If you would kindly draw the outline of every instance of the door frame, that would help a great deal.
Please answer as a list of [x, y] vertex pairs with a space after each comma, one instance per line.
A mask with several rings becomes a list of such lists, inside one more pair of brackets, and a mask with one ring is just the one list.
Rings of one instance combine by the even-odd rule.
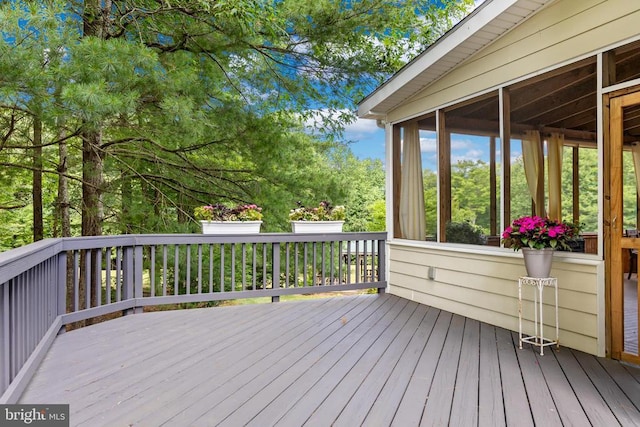
[[623, 109], [629, 106], [640, 105], [640, 88], [636, 88], [633, 92], [627, 89], [624, 94], [608, 94], [609, 113], [605, 116], [608, 121], [604, 129], [608, 132], [608, 146], [605, 151], [608, 158], [605, 162], [607, 169], [606, 175], [608, 182], [608, 193], [605, 197], [605, 209], [608, 214], [607, 223], [609, 229], [607, 242], [608, 246], [605, 250], [606, 267], [610, 293], [608, 316], [610, 320], [611, 342], [611, 358], [623, 360], [638, 364], [640, 360], [639, 356], [624, 352], [624, 273], [622, 252], [623, 248], [640, 250], [640, 238], [628, 238], [623, 236], [623, 185], [622, 181], [623, 165]]

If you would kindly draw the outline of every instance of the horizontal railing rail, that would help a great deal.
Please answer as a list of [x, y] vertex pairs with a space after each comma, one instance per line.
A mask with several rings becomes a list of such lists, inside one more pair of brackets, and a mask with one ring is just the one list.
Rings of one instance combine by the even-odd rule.
[[386, 286], [385, 259], [386, 233], [286, 234], [280, 233], [230, 236], [191, 234], [95, 236], [46, 240], [0, 254], [0, 389], [0, 403], [11, 403], [17, 400], [57, 334], [64, 330], [65, 325], [115, 313], [129, 314], [143, 311], [143, 307], [166, 304], [202, 303], [243, 298], [269, 297], [276, 302], [283, 295], [375, 289], [382, 293]]

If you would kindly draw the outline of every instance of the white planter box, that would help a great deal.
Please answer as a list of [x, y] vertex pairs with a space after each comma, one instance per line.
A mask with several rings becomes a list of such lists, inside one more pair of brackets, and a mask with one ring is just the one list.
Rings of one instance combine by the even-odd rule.
[[344, 221], [291, 221], [293, 233], [337, 233], [342, 232]]
[[240, 234], [259, 234], [262, 221], [200, 221], [202, 225], [202, 233], [205, 234], [225, 235]]

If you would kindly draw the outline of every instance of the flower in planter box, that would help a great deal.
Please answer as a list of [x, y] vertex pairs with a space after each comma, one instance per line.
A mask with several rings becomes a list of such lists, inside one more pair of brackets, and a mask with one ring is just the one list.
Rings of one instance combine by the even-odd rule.
[[212, 205], [206, 205], [197, 207], [194, 211], [194, 215], [197, 220], [214, 221], [258, 221], [262, 220], [262, 208], [254, 204], [242, 204], [232, 207], [222, 204], [216, 204]]
[[290, 210], [289, 219], [292, 221], [344, 221], [346, 215], [345, 212], [345, 207], [340, 205], [334, 207], [327, 201], [320, 202], [318, 207], [304, 207], [301, 202], [298, 202], [298, 208]]
[[542, 249], [547, 248], [570, 250], [569, 243], [578, 238], [579, 231], [579, 227], [572, 223], [535, 216], [525, 216], [514, 220], [510, 226], [505, 229], [502, 235], [502, 243], [516, 251], [522, 248]]

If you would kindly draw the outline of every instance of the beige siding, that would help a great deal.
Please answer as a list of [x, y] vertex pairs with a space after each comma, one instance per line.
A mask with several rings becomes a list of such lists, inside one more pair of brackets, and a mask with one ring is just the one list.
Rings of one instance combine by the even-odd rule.
[[[524, 275], [524, 266], [521, 254], [497, 250], [495, 254], [469, 253], [444, 246], [440, 248], [409, 246], [394, 243], [390, 245], [390, 293], [448, 311], [512, 330], [518, 331], [518, 278]], [[562, 345], [598, 355], [598, 324], [597, 271], [601, 261], [590, 259], [581, 259], [577, 261], [558, 255], [554, 259], [552, 275], [558, 278], [560, 339]], [[552, 304], [554, 299], [552, 288], [544, 291], [544, 312], [545, 324], [550, 325], [544, 334], [550, 337], [554, 335], [553, 323], [555, 316]], [[525, 303], [523, 304], [525, 333], [533, 333], [532, 288], [523, 289]], [[428, 279], [429, 266], [435, 268], [435, 280]]]
[[563, 0], [552, 4], [480, 52], [469, 60], [389, 114], [388, 121], [399, 121], [434, 109], [442, 105], [497, 86], [589, 54], [593, 54], [621, 41], [636, 37], [640, 34], [638, 24], [640, 20], [640, 2], [625, 0]]

